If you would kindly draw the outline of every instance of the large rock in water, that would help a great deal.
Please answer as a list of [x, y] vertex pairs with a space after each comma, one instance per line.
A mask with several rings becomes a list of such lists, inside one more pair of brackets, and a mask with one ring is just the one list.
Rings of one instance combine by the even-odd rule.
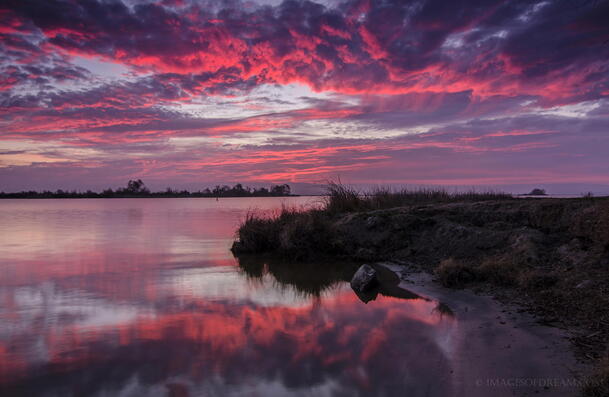
[[353, 289], [358, 292], [363, 292], [369, 290], [377, 285], [378, 281], [376, 275], [376, 270], [369, 265], [364, 264], [357, 270], [352, 279], [350, 283], [352, 288]]

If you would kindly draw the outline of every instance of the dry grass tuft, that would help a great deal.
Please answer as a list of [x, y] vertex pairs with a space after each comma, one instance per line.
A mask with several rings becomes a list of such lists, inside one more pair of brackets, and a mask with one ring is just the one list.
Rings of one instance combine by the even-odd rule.
[[441, 261], [435, 271], [435, 273], [442, 285], [451, 288], [461, 288], [476, 280], [478, 277], [474, 269], [469, 265], [451, 258]]
[[232, 250], [235, 254], [246, 253], [256, 253], [273, 252], [293, 260], [299, 260], [316, 256], [320, 253], [331, 254], [336, 250], [333, 244], [335, 237], [332, 227], [332, 222], [319, 210], [312, 209], [305, 211], [292, 208], [283, 208], [278, 214], [268, 216], [253, 213], [249, 213], [238, 229], [236, 235], [237, 239], [233, 245]]
[[582, 391], [582, 395], [586, 397], [604, 397], [609, 396], [609, 358], [605, 358], [596, 366], [594, 371], [591, 377], [586, 381]]

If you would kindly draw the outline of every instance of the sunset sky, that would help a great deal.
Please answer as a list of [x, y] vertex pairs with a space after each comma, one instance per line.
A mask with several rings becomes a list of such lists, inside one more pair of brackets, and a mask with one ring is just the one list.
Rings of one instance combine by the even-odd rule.
[[609, 1], [583, 0], [526, 1], [366, 0], [326, 1], [62, 0], [3, 0], [0, 4], [0, 191], [31, 189], [99, 189], [124, 185], [128, 179], [141, 178], [153, 189], [172, 187], [196, 189], [221, 183], [291, 183], [302, 193], [313, 191], [315, 185], [334, 178], [353, 184], [488, 186], [517, 191], [541, 185], [554, 193], [609, 192]]

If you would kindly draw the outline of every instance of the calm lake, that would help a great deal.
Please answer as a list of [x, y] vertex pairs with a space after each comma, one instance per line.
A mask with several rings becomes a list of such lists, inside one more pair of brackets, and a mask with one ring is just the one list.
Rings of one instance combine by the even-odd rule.
[[[386, 291], [365, 304], [348, 286], [354, 267], [339, 263], [316, 263], [291, 266], [262, 258], [235, 259], [229, 251], [237, 225], [249, 210], [272, 211], [285, 206], [313, 206], [319, 198], [295, 197], [289, 198], [227, 199], [148, 199], [0, 200], [0, 396], [450, 396], [571, 395], [577, 391], [572, 387], [544, 387], [543, 379], [569, 377], [572, 358], [558, 331], [534, 325], [533, 320], [499, 306], [489, 298], [441, 289], [423, 278], [407, 285], [411, 293]], [[508, 381], [522, 378], [531, 383], [515, 386]]]

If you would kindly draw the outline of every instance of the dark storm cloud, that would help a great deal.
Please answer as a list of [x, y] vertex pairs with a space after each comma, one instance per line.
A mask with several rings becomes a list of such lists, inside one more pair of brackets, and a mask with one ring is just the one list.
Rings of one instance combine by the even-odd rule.
[[[594, 65], [609, 54], [605, 42], [609, 37], [609, 32], [602, 16], [609, 15], [608, 2], [584, 1], [576, 6], [564, 1], [546, 3], [525, 1], [495, 2], [484, 1], [450, 2], [430, 0], [419, 2], [389, 1], [349, 1], [336, 8], [328, 8], [309, 1], [285, 1], [276, 7], [244, 7], [240, 2], [228, 2], [217, 10], [194, 4], [176, 8], [152, 3], [142, 3], [129, 7], [120, 1], [85, 0], [77, 3], [58, 0], [40, 2], [32, 0], [14, 0], [4, 2], [5, 14], [40, 30], [48, 43], [72, 53], [102, 56], [141, 66], [179, 73], [206, 73], [233, 68], [235, 80], [255, 79], [258, 83], [303, 81], [318, 89], [365, 91], [367, 85], [378, 86], [386, 91], [412, 89], [439, 84], [450, 88], [456, 75], [463, 74], [474, 84], [486, 84], [499, 73], [507, 74], [503, 82], [539, 80], [559, 70], [580, 75], [584, 82], [589, 75], [588, 95], [600, 95], [594, 83], [607, 78], [607, 66]], [[446, 50], [446, 39], [462, 33], [462, 40], [469, 45], [458, 52]], [[433, 67], [435, 74], [422, 81], [422, 77], [412, 73], [424, 71]], [[21, 48], [30, 45], [23, 41]]]

